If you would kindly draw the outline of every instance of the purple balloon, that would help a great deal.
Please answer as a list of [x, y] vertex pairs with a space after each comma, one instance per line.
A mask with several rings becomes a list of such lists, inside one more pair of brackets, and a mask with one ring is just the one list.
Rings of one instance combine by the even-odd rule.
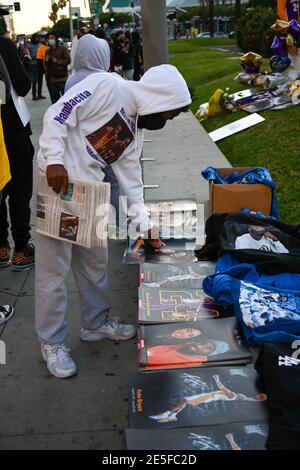
[[300, 33], [300, 26], [298, 22], [294, 19], [290, 22], [290, 28], [292, 36], [296, 39]]
[[277, 55], [283, 57], [288, 56], [288, 54], [286, 42], [286, 37], [284, 36], [275, 36], [273, 43], [271, 47], [271, 48], [274, 53], [274, 55]]

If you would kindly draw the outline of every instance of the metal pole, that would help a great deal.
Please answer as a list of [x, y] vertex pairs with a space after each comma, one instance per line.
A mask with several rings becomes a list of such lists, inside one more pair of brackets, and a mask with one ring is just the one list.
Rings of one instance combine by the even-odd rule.
[[72, 7], [71, 0], [69, 0], [69, 9], [70, 25], [70, 30], [71, 42], [73, 41], [74, 33], [73, 21], [72, 14]]
[[144, 61], [144, 66], [146, 70], [151, 67], [163, 64], [168, 63], [168, 41], [167, 18], [166, 0], [141, 0], [142, 21], [143, 35]]

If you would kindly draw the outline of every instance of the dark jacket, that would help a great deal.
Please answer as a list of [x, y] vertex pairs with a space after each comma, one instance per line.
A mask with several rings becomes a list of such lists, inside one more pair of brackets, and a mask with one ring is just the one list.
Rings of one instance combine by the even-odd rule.
[[[46, 71], [47, 79], [50, 83], [63, 82], [67, 81], [68, 75], [68, 71], [67, 66], [71, 63], [71, 59], [69, 51], [66, 47], [60, 45], [55, 48], [50, 48], [46, 51], [45, 58], [45, 67]], [[65, 75], [61, 77], [56, 77], [54, 69], [56, 65], [65, 67]], [[52, 63], [52, 57], [58, 60], [57, 64]]]
[[[31, 81], [22, 64], [16, 47], [11, 40], [4, 38], [0, 38], [0, 54], [2, 57], [4, 62], [13, 87], [19, 96], [25, 97], [31, 89]], [[8, 142], [18, 139], [18, 136], [31, 135], [30, 123], [24, 129], [24, 127], [14, 105], [12, 98], [9, 98], [8, 102], [2, 106], [2, 118], [5, 141]]]
[[133, 49], [131, 44], [127, 42], [127, 44], [124, 40], [124, 42], [116, 40], [113, 45], [113, 50], [114, 64], [117, 66], [123, 66], [123, 70], [129, 70], [133, 68]]

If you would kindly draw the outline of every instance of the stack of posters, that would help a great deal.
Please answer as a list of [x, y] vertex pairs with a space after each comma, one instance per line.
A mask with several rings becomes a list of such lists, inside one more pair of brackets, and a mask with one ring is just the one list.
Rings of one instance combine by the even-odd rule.
[[173, 289], [154, 287], [145, 287], [143, 286], [139, 288], [139, 315], [138, 319], [139, 323], [165, 323], [189, 321], [196, 321], [207, 318], [216, 318], [231, 315], [232, 311], [218, 304], [211, 298], [207, 297], [202, 289], [193, 289], [183, 288]]
[[236, 318], [224, 318], [217, 321], [203, 320], [196, 322], [177, 323], [161, 325], [141, 325], [139, 331], [139, 366], [145, 369], [162, 369], [207, 366], [226, 366], [240, 364], [238, 365], [248, 364], [251, 360], [251, 351], [246, 347], [237, 323]]
[[154, 429], [126, 429], [126, 445], [128, 450], [186, 450], [197, 451], [252, 450], [266, 450], [265, 445], [268, 433], [268, 426], [266, 422], [253, 422], [250, 418], [248, 422], [242, 423], [218, 425], [214, 426], [188, 427], [180, 429], [170, 429], [166, 430]]
[[251, 420], [265, 420], [267, 416], [265, 404], [266, 397], [259, 385], [257, 375], [252, 365], [242, 367], [227, 367], [205, 368], [175, 370], [171, 371], [137, 373], [129, 375], [129, 420], [130, 428], [175, 428], [241, 422], [248, 422], [251, 415]]
[[131, 450], [170, 450], [264, 450], [267, 433], [265, 401], [266, 397], [256, 385], [256, 373], [250, 365], [252, 352], [247, 348], [231, 308], [219, 304], [207, 296], [202, 289], [203, 279], [214, 272], [214, 264], [206, 261], [197, 262], [193, 252], [196, 245], [198, 225], [196, 202], [191, 200], [178, 201], [163, 201], [146, 204], [154, 226], [158, 227], [163, 244], [160, 248], [141, 238], [129, 239], [123, 261], [128, 264], [140, 263], [139, 296], [139, 365], [142, 372], [129, 376], [129, 428], [126, 432], [127, 448]]

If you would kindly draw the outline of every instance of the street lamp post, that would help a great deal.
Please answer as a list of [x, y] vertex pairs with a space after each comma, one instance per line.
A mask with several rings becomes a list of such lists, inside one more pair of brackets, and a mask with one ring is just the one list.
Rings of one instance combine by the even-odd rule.
[[144, 61], [145, 68], [146, 70], [153, 66], [160, 65], [168, 62], [168, 43], [167, 20], [166, 0], [157, 0], [153, 1], [145, 0], [141, 0], [142, 21], [143, 33]]

